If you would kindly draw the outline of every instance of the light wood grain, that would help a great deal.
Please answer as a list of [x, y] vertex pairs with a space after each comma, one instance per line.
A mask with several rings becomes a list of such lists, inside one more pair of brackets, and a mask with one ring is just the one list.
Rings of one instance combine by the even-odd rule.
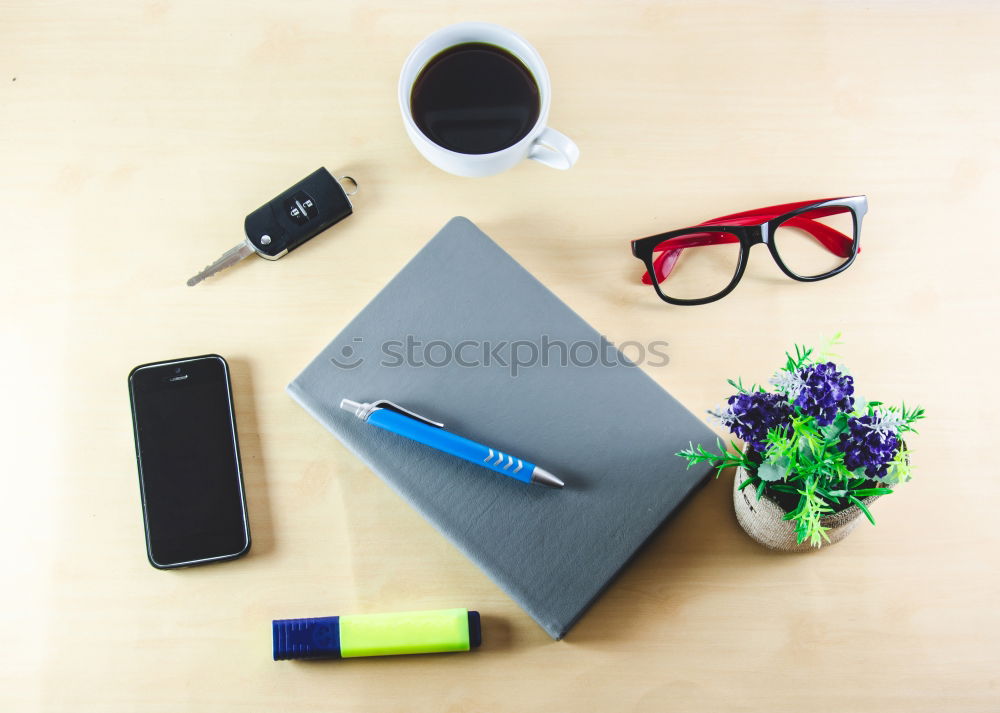
[[[447, 711], [996, 710], [1000, 708], [996, 433], [1000, 240], [997, 231], [1000, 12], [994, 4], [949, 2], [526, 3], [155, 2], [6, 2], [0, 5], [0, 294], [3, 306], [3, 479], [0, 708], [11, 711]], [[696, 412], [721, 401], [727, 376], [766, 380], [787, 346], [844, 331], [843, 355], [868, 396], [922, 403], [931, 415], [914, 444], [917, 479], [877, 505], [878, 528], [863, 525], [841, 545], [807, 556], [770, 555], [746, 539], [734, 520], [728, 483], [710, 483], [652, 542], [564, 641], [552, 642], [521, 610], [284, 394], [283, 387], [449, 217], [467, 215], [611, 340], [668, 340], [671, 363], [649, 373]], [[176, 572], [154, 571], [145, 561], [125, 378], [136, 363], [211, 351], [231, 359], [254, 540], [252, 554], [236, 562]], [[580, 144], [581, 162], [566, 174], [528, 163], [493, 179], [470, 180], [445, 175], [422, 160], [404, 136], [395, 100], [396, 75], [411, 46], [436, 27], [466, 19], [495, 21], [520, 31], [542, 52], [554, 82], [551, 123]], [[785, 280], [761, 250], [737, 291], [721, 302], [688, 310], [666, 306], [641, 284], [626, 240], [718, 215], [777, 202], [856, 193], [871, 197], [861, 257], [844, 276], [810, 286]], [[270, 618], [446, 606], [473, 606], [486, 614], [485, 646], [475, 654], [302, 665], [270, 661]], [[251, 260], [193, 289], [184, 280], [241, 238], [242, 215], [321, 164], [361, 181], [355, 216], [278, 264]]]

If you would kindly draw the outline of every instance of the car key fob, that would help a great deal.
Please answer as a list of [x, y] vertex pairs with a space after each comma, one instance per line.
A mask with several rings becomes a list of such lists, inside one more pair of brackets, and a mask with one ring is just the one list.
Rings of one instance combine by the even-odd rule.
[[[244, 227], [247, 241], [257, 254], [269, 260], [276, 260], [353, 213], [353, 208], [347, 193], [339, 181], [325, 168], [320, 168], [245, 217]], [[357, 185], [352, 178], [344, 176], [342, 180], [351, 181], [356, 191]]]
[[[186, 282], [188, 286], [193, 286], [255, 253], [268, 260], [277, 260], [323, 231], [352, 214], [353, 210], [349, 197], [358, 191], [358, 183], [348, 175], [336, 179], [324, 168], [320, 168], [247, 216], [244, 222], [245, 238]], [[349, 193], [344, 190], [342, 182], [349, 182], [353, 188]]]

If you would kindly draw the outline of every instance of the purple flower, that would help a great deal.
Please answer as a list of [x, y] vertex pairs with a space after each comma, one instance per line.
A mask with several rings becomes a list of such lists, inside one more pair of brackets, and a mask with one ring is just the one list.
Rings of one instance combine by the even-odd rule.
[[845, 454], [844, 463], [852, 471], [864, 466], [866, 475], [870, 478], [883, 478], [887, 475], [888, 466], [897, 454], [900, 444], [898, 433], [891, 427], [895, 424], [889, 419], [883, 418], [880, 412], [874, 414], [848, 419], [848, 430], [841, 434], [838, 448]]
[[826, 426], [833, 422], [839, 412], [850, 413], [854, 405], [854, 394], [853, 378], [840, 372], [834, 363], [828, 362], [803, 367], [798, 373], [801, 378], [802, 385], [793, 403], [805, 413], [814, 417], [819, 426]]
[[775, 428], [788, 428], [793, 410], [786, 398], [780, 394], [754, 391], [735, 394], [728, 399], [728, 408], [714, 413], [732, 433], [757, 451], [762, 451], [766, 448], [768, 431]]

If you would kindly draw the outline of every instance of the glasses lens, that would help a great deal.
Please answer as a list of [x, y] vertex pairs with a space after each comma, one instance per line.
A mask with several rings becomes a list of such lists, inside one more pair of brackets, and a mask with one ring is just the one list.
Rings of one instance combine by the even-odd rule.
[[730, 285], [738, 268], [741, 248], [738, 236], [729, 232], [713, 231], [679, 236], [665, 240], [656, 247], [653, 258], [656, 277], [660, 291], [668, 297], [685, 300], [710, 298], [718, 294]]
[[846, 263], [855, 252], [856, 234], [854, 215], [849, 207], [833, 205], [815, 208], [795, 216], [781, 223], [774, 231], [773, 239], [775, 248], [782, 262], [793, 273], [801, 277], [818, 277], [831, 273]]

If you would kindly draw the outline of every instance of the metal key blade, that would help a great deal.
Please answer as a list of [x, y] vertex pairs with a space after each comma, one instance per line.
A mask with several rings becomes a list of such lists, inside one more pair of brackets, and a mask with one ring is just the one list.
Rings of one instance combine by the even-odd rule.
[[186, 282], [187, 286], [194, 286], [206, 278], [211, 276], [229, 267], [255, 252], [255, 251], [248, 241], [244, 240], [243, 242], [227, 251], [219, 258]]

